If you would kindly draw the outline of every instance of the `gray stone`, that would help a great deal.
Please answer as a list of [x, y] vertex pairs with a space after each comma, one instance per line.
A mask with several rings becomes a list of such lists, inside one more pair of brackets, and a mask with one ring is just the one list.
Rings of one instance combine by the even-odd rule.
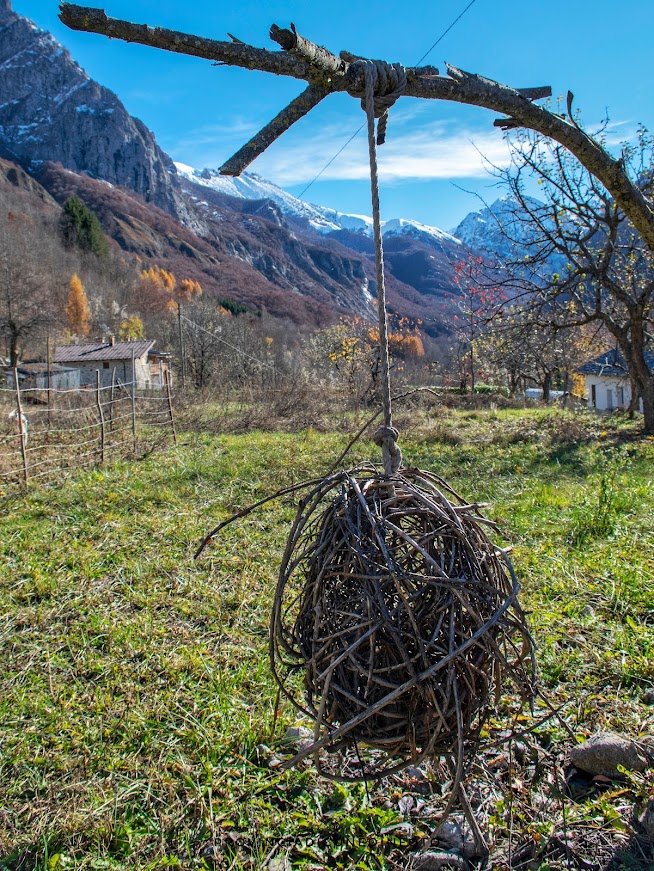
[[441, 871], [441, 869], [458, 869], [458, 871], [466, 871], [470, 868], [469, 864], [465, 858], [455, 853], [449, 853], [446, 851], [428, 851], [416, 857], [409, 866], [412, 870], [419, 871]]
[[643, 698], [644, 703], [650, 705], [654, 705], [654, 689], [650, 689], [644, 693]]
[[301, 742], [308, 741], [313, 742], [313, 731], [303, 726], [293, 726], [288, 728], [282, 740], [286, 744], [297, 744]]
[[638, 821], [643, 830], [650, 838], [654, 838], [654, 799], [652, 797], [638, 817]]
[[610, 777], [619, 776], [618, 765], [629, 771], [642, 771], [647, 768], [648, 762], [646, 755], [641, 751], [636, 742], [632, 740], [616, 734], [607, 732], [594, 735], [582, 744], [571, 749], [570, 758], [573, 765], [579, 769], [594, 776], [599, 775]]

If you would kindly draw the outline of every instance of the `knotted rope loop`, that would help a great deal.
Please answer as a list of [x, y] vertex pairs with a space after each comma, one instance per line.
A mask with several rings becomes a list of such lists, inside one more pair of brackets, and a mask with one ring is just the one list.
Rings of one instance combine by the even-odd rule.
[[382, 145], [385, 141], [389, 110], [404, 92], [407, 84], [407, 76], [405, 68], [400, 63], [390, 64], [384, 61], [360, 60], [354, 62], [353, 66], [360, 66], [364, 68], [366, 87], [365, 92], [361, 100], [362, 107], [365, 112], [372, 99], [374, 117], [378, 120], [376, 145]]
[[385, 474], [392, 477], [399, 470], [402, 459], [402, 454], [397, 442], [399, 434], [398, 430], [392, 426], [380, 426], [374, 434], [373, 439], [376, 445], [382, 448], [382, 455]]

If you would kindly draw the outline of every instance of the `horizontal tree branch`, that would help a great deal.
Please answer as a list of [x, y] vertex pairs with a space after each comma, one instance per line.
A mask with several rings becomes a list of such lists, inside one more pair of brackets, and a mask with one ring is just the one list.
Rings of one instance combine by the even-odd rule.
[[[543, 89], [516, 89], [448, 65], [448, 77], [433, 75], [433, 68], [407, 70], [406, 96], [443, 100], [478, 106], [506, 116], [513, 126], [526, 128], [557, 141], [572, 153], [588, 171], [600, 180], [639, 232], [650, 250], [654, 252], [654, 212], [637, 185], [631, 180], [621, 161], [617, 160], [575, 124], [532, 101], [545, 93]], [[364, 86], [363, 71], [360, 65], [335, 56], [298, 35], [296, 31], [273, 27], [271, 32], [291, 48], [287, 51], [273, 52], [234, 42], [221, 42], [164, 29], [108, 18], [103, 10], [62, 3], [60, 17], [62, 22], [73, 29], [98, 33], [171, 51], [205, 58], [226, 64], [302, 79], [314, 85], [323, 85], [329, 92], [344, 91], [360, 96]]]

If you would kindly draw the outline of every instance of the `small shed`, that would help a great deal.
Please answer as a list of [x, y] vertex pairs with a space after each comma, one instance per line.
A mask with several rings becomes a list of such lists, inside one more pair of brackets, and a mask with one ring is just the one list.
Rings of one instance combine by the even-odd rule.
[[116, 342], [112, 337], [108, 340], [103, 340], [93, 343], [56, 346], [53, 359], [58, 363], [78, 369], [81, 387], [96, 387], [96, 371], [100, 371], [101, 387], [109, 387], [112, 383], [120, 383], [126, 386], [135, 384], [138, 389], [163, 389], [165, 382], [165, 375], [169, 370], [170, 354], [154, 350], [154, 340], [143, 340]]
[[[589, 409], [608, 412], [627, 409], [631, 401], [631, 383], [626, 364], [620, 351], [616, 348], [602, 354], [587, 363], [578, 369], [578, 373], [584, 376], [586, 395]], [[647, 353], [646, 357], [649, 368], [654, 370], [654, 353]]]
[[[19, 364], [16, 368], [20, 390], [48, 390], [48, 388], [55, 390], [79, 390], [80, 384], [80, 371], [73, 367], [54, 364], [49, 364], [42, 362], [28, 362]], [[5, 382], [7, 387], [14, 388], [14, 376], [12, 368], [8, 367], [5, 370]]]

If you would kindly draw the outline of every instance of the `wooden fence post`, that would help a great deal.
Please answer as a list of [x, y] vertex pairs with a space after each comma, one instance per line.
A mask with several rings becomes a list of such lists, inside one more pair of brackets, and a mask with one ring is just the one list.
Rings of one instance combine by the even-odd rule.
[[96, 369], [96, 405], [98, 412], [100, 428], [100, 461], [101, 465], [104, 465], [105, 459], [105, 421], [101, 398], [101, 381], [100, 370]]
[[137, 452], [137, 433], [136, 410], [136, 383], [135, 360], [135, 354], [132, 348], [132, 388], [131, 392], [132, 408], [132, 423], [133, 445], [133, 450], [136, 455]]
[[48, 432], [51, 428], [51, 411], [52, 401], [51, 378], [51, 340], [49, 335], [47, 338], [47, 405], [48, 411], [47, 415], [48, 423]]
[[166, 388], [168, 409], [174, 444], [177, 445], [177, 440], [175, 424], [173, 414], [172, 399], [171, 394], [169, 374], [168, 369], [164, 373], [165, 384]]
[[23, 466], [22, 467], [23, 480], [26, 488], [28, 484], [28, 469], [26, 448], [27, 436], [25, 421], [23, 414], [18, 373], [17, 367], [14, 367], [13, 374], [16, 397], [20, 446]]
[[114, 426], [114, 408], [115, 394], [116, 372], [116, 367], [113, 367], [111, 377], [110, 402], [109, 408], [110, 422], [110, 430], [113, 434]]

